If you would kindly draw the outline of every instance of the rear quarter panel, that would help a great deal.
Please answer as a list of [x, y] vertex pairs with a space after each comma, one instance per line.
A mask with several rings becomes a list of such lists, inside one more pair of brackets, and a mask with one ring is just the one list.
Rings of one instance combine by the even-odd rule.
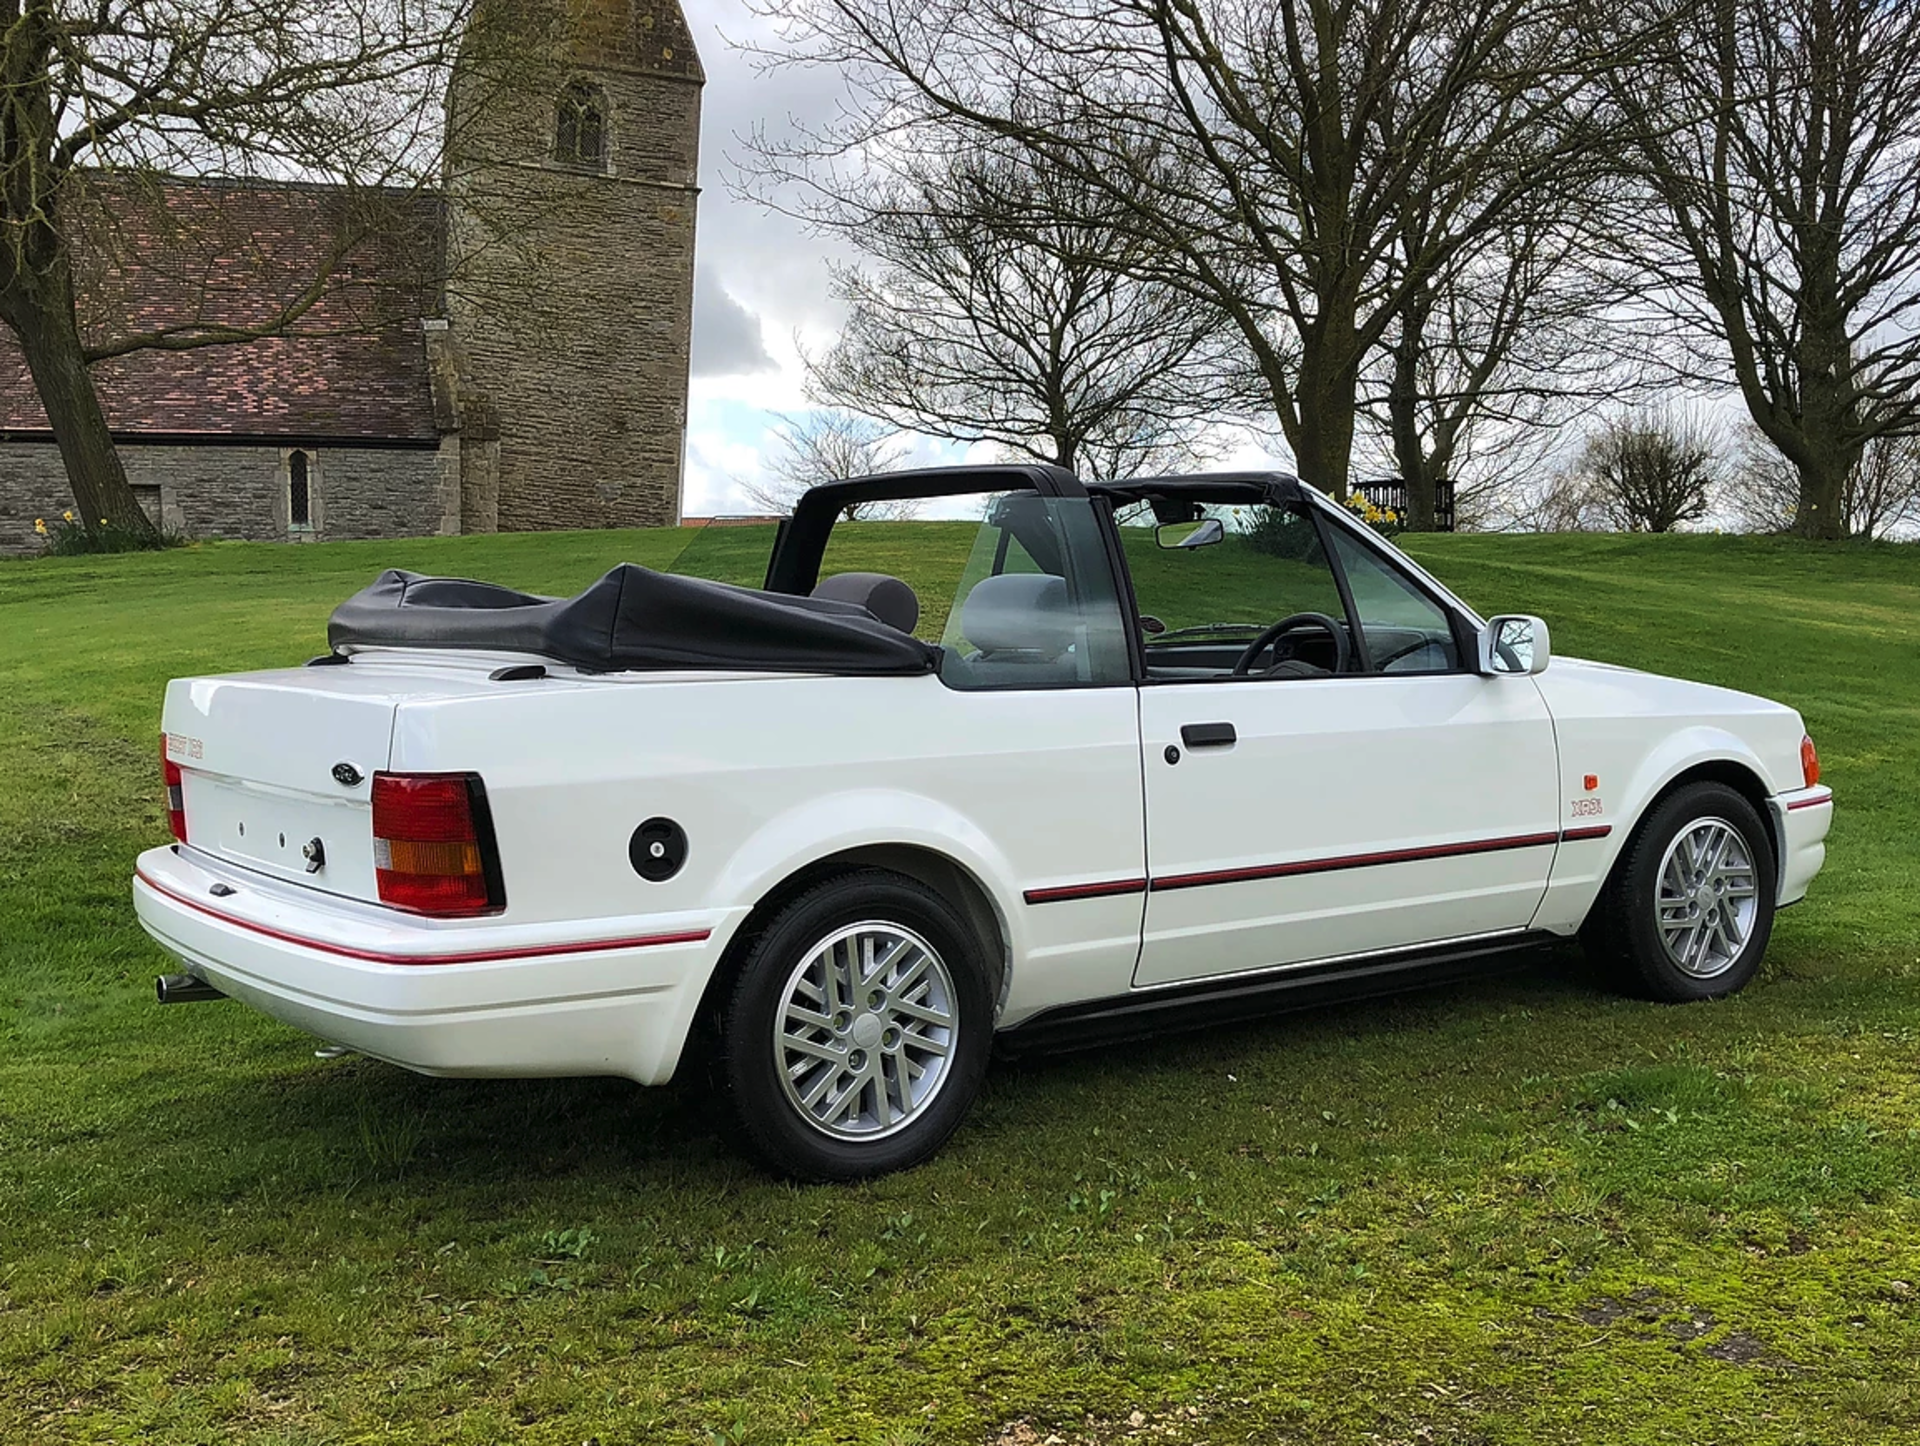
[[[1141, 876], [1144, 850], [1136, 710], [1131, 689], [957, 693], [931, 677], [888, 678], [632, 675], [581, 682], [529, 683], [485, 697], [405, 704], [396, 712], [391, 767], [402, 770], [475, 770], [485, 781], [499, 843], [510, 922], [562, 921], [703, 910], [722, 939], [737, 929], [752, 907], [794, 872], [829, 855], [878, 844], [913, 844], [948, 857], [972, 875], [993, 903], [1013, 970], [1003, 1023], [1055, 1002], [1126, 989], [1137, 950], [1142, 896], [1122, 896], [1035, 908], [1023, 905], [1022, 891], [1054, 883]], [[678, 875], [660, 884], [640, 879], [629, 863], [628, 842], [637, 825], [657, 815], [678, 821], [689, 837], [688, 860]]]

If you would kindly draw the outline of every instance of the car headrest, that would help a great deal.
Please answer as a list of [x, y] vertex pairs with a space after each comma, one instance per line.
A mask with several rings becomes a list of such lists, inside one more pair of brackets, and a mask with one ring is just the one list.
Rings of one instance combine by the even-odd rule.
[[867, 572], [847, 572], [821, 579], [812, 592], [812, 597], [853, 603], [864, 608], [880, 621], [904, 633], [911, 633], [919, 620], [920, 608], [917, 596], [906, 583], [889, 575]]
[[973, 587], [964, 602], [961, 621], [964, 638], [983, 653], [1026, 652], [1052, 658], [1064, 653], [1074, 640], [1077, 616], [1071, 606], [1064, 579], [1050, 574], [1018, 573], [987, 577]]

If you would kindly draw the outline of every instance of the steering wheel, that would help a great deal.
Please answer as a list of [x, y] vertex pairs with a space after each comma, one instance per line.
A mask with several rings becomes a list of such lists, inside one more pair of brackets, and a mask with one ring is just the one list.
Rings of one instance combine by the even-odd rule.
[[[1313, 627], [1324, 631], [1332, 641], [1335, 652], [1335, 674], [1347, 671], [1350, 653], [1349, 641], [1341, 625], [1328, 615], [1316, 612], [1300, 612], [1284, 618], [1265, 629], [1246, 649], [1231, 670], [1231, 676], [1245, 676], [1251, 673], [1255, 659], [1287, 633], [1302, 627]], [[1289, 659], [1270, 666], [1265, 672], [1271, 673], [1285, 664], [1297, 661]]]

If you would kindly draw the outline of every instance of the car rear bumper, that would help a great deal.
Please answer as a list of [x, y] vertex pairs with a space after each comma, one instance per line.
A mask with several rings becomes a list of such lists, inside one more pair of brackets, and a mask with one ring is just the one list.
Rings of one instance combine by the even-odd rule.
[[423, 1073], [474, 1076], [612, 1075], [658, 1084], [671, 1076], [703, 991], [734, 918], [725, 914], [608, 918], [562, 925], [517, 925], [505, 920], [432, 921], [290, 885], [171, 846], [141, 855], [132, 889], [141, 925], [194, 975], [276, 1018], [327, 1040]]
[[1833, 817], [1833, 795], [1830, 788], [1818, 786], [1776, 795], [1769, 802], [1780, 851], [1777, 903], [1782, 906], [1800, 901], [1807, 893], [1809, 884], [1824, 864], [1825, 842]]

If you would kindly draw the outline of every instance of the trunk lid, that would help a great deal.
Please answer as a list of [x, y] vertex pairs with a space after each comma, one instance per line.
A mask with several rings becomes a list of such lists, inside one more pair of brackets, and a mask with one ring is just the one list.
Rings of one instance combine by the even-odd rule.
[[457, 697], [489, 690], [484, 672], [440, 666], [409, 669], [353, 665], [174, 680], [168, 688], [163, 716], [166, 756], [181, 768], [188, 847], [277, 878], [341, 896], [377, 903], [370, 800], [372, 775], [389, 764], [395, 712], [404, 701]]

